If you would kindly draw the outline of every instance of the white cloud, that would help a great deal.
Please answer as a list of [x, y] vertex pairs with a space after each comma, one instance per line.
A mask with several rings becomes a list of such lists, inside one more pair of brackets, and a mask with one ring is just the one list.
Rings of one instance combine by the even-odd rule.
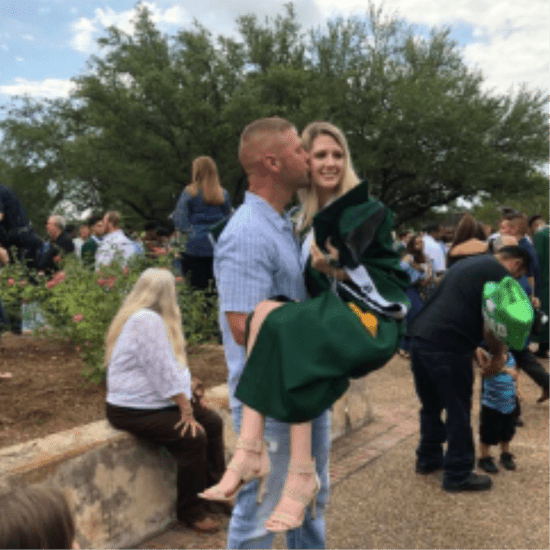
[[76, 50], [82, 53], [89, 53], [95, 50], [95, 44], [93, 35], [97, 30], [92, 20], [82, 17], [71, 24], [70, 29], [73, 34], [73, 36], [70, 42], [71, 46]]
[[24, 60], [25, 59], [19, 56], [18, 56], [14, 58], [16, 59], [15, 60], [19, 62], [23, 62]]
[[0, 47], [3, 51], [9, 51], [9, 46], [8, 48], [7, 44], [1, 44]]
[[[135, 8], [118, 12], [109, 7], [95, 9], [93, 18], [82, 17], [72, 23], [70, 27], [73, 37], [70, 42], [71, 46], [78, 51], [87, 54], [94, 53], [97, 49], [96, 40], [105, 28], [113, 26], [128, 34], [133, 34], [134, 28], [134, 21], [137, 13]], [[175, 5], [164, 10], [160, 8], [153, 2], [146, 2], [140, 3], [150, 11], [152, 20], [157, 28], [161, 29], [172, 26], [180, 26], [190, 20], [182, 6]]]
[[[465, 25], [471, 29], [474, 41], [464, 48], [464, 58], [468, 66], [480, 68], [486, 78], [486, 87], [504, 93], [513, 86], [516, 91], [522, 82], [528, 83], [529, 88], [548, 89], [548, 61], [550, 54], [548, 31], [550, 24], [550, 16], [547, 0], [459, 0], [437, 0], [385, 0], [383, 6], [384, 13], [389, 15], [394, 13], [412, 23], [433, 27]], [[338, 11], [343, 14], [356, 13], [366, 13], [366, 3], [355, 0], [338, 0]], [[335, 0], [315, 0], [326, 15], [334, 15]]]
[[14, 79], [14, 83], [0, 86], [0, 94], [12, 96], [18, 96], [27, 95], [35, 97], [55, 98], [62, 97], [67, 97], [71, 91], [75, 89], [75, 84], [68, 80], [50, 78], [42, 81], [32, 81], [18, 77]]
[[[485, 77], [485, 87], [504, 94], [512, 87], [517, 91], [521, 83], [526, 82], [529, 88], [547, 89], [548, 85], [548, 61], [550, 54], [548, 31], [550, 16], [546, 0], [437, 0], [386, 0], [382, 3], [375, 0], [385, 16], [396, 15], [411, 23], [431, 27], [451, 26], [459, 32], [470, 33], [472, 38], [462, 50], [464, 60], [469, 67], [480, 69]], [[169, 5], [162, 0], [147, 0], [142, 4], [149, 9], [153, 22], [161, 31], [170, 32], [196, 18], [215, 34], [234, 34], [235, 18], [246, 13], [256, 13], [261, 23], [265, 15], [271, 16], [282, 13], [285, 0], [275, 0], [264, 5], [252, 0], [204, 0], [194, 3], [183, 0], [172, 0]], [[135, 8], [117, 12], [110, 7], [96, 8], [91, 18], [81, 17], [71, 24], [72, 38], [70, 42], [73, 48], [87, 55], [97, 51], [96, 39], [103, 34], [106, 27], [113, 25], [125, 32], [132, 33]], [[368, 9], [367, 0], [294, 0], [295, 9], [304, 29], [322, 23], [322, 18], [355, 14], [364, 15]]]
[[25, 35], [21, 35], [21, 38], [28, 41], [34, 41], [35, 39], [36, 38], [32, 35], [28, 34], [23, 34]]

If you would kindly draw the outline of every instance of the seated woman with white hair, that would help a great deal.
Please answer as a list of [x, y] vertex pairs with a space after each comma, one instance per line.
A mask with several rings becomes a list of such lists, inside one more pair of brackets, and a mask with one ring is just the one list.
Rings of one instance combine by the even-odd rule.
[[225, 468], [222, 418], [213, 411], [204, 407], [201, 401], [192, 399], [191, 376], [188, 368], [180, 311], [176, 299], [175, 278], [167, 269], [149, 268], [142, 273], [112, 321], [106, 336], [104, 365], [107, 369], [106, 415], [109, 421], [115, 428], [128, 431], [139, 438], [165, 446], [177, 462], [177, 516], [179, 521], [200, 532], [214, 532], [220, 528], [219, 522], [206, 515], [205, 504], [196, 495], [213, 482], [218, 482]]

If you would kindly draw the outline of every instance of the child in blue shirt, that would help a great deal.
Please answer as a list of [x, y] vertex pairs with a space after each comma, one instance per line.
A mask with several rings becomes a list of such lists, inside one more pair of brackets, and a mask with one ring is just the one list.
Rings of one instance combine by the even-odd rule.
[[512, 455], [509, 450], [509, 445], [515, 433], [515, 423], [518, 413], [517, 401], [516, 397], [519, 389], [518, 382], [518, 372], [513, 355], [508, 351], [506, 355], [506, 366], [499, 372], [493, 376], [482, 378], [482, 385], [480, 423], [480, 457], [478, 461], [478, 467], [489, 473], [498, 473], [498, 469], [489, 453], [490, 446], [499, 444], [501, 449], [500, 462], [503, 467], [508, 470], [515, 470], [516, 466]]

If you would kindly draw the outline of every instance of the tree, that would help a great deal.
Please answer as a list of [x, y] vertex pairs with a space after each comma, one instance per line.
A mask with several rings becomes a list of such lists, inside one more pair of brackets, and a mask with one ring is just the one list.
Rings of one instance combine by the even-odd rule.
[[73, 134], [70, 119], [67, 115], [67, 102], [62, 100], [35, 101], [25, 98], [18, 107], [13, 107], [8, 113], [8, 117], [0, 123], [0, 128], [3, 132], [3, 138], [0, 144], [0, 151], [2, 183], [15, 191], [25, 208], [29, 217], [40, 231], [55, 205], [66, 198], [82, 208], [87, 202], [82, 200], [86, 193], [71, 176], [69, 159], [66, 147]]
[[[302, 31], [291, 3], [278, 16], [261, 22], [252, 14], [237, 19], [238, 39], [214, 37], [197, 22], [168, 38], [156, 30], [147, 7], [139, 4], [133, 35], [110, 27], [99, 41], [104, 55], [89, 58], [88, 73], [75, 79], [78, 89], [69, 102], [30, 104], [41, 116], [22, 119], [22, 113], [1, 123], [6, 133], [1, 150], [11, 176], [24, 185], [23, 171], [31, 170], [36, 181], [52, 182], [49, 190], [77, 198], [84, 203], [119, 209], [133, 222], [164, 218], [171, 211], [182, 187], [188, 183], [192, 158], [206, 154], [214, 157], [224, 184], [238, 201], [247, 183], [237, 160], [238, 138], [245, 124], [259, 117], [277, 115], [288, 118], [300, 129], [313, 120], [329, 120], [343, 129], [358, 173], [370, 181], [371, 191], [394, 211], [398, 225], [431, 213], [433, 207], [452, 203], [458, 197], [473, 198], [483, 191], [508, 203], [526, 189], [540, 189], [545, 179], [537, 169], [547, 157], [546, 99], [542, 92], [523, 89], [516, 96], [482, 92], [483, 75], [467, 67], [447, 28], [433, 30], [426, 38], [395, 16], [388, 16], [371, 3], [365, 16], [330, 20], [326, 26]], [[43, 137], [29, 141], [26, 132]], [[49, 204], [60, 197], [50, 194]]]

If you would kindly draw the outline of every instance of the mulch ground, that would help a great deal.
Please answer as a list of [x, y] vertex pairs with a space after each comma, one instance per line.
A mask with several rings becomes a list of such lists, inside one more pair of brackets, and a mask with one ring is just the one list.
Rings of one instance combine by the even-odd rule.
[[[0, 343], [0, 373], [9, 372], [13, 377], [5, 379], [0, 378], [0, 447], [9, 446], [104, 418], [105, 382], [97, 385], [81, 376], [85, 366], [71, 345], [64, 341], [35, 337], [29, 334], [17, 335], [8, 333], [2, 335]], [[218, 345], [189, 346], [188, 353], [191, 372], [202, 380], [206, 389], [226, 382], [226, 370], [222, 347]]]

